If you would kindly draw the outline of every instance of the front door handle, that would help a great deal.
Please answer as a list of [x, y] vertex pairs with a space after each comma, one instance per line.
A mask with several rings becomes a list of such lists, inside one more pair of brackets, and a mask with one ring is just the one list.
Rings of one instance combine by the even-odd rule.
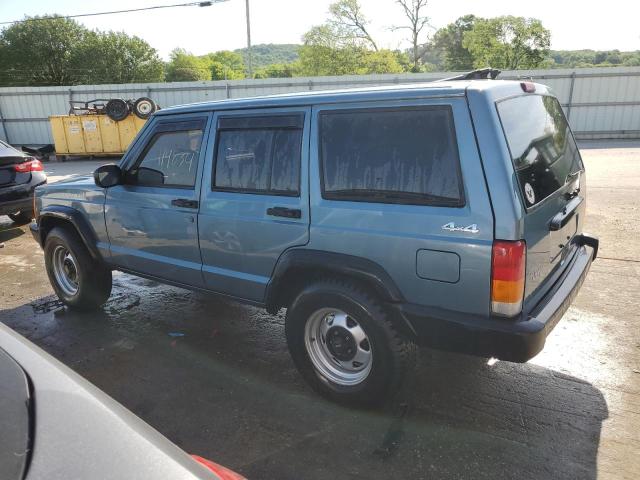
[[294, 209], [283, 207], [272, 207], [267, 209], [267, 215], [274, 216], [284, 217], [289, 218], [297, 218], [297, 219], [301, 218], [301, 209]]
[[189, 208], [196, 209], [199, 207], [199, 203], [197, 200], [193, 200], [181, 198], [177, 198], [179, 199], [174, 199], [171, 201], [171, 205], [173, 206], [185, 208]]

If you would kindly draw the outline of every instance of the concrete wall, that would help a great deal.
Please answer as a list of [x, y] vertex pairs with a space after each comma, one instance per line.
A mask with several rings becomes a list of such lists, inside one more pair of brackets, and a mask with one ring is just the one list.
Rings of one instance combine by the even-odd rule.
[[[424, 82], [445, 78], [453, 73], [436, 73], [325, 77], [227, 81], [75, 86], [71, 87], [14, 87], [0, 88], [0, 138], [14, 144], [43, 144], [53, 142], [47, 116], [68, 113], [70, 100], [88, 100], [96, 98], [136, 98], [147, 95], [164, 107], [195, 102], [303, 91]], [[503, 79], [532, 78], [553, 88], [564, 107], [576, 136], [581, 139], [596, 138], [640, 138], [640, 67], [602, 68], [513, 71], [505, 71], [499, 77]]]

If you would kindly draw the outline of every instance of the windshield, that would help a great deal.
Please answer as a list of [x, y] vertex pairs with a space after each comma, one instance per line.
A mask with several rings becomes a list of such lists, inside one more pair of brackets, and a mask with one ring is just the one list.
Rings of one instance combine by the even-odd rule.
[[579, 152], [560, 104], [555, 97], [539, 95], [525, 95], [498, 102], [497, 107], [521, 190], [526, 206], [531, 207], [539, 203], [565, 185], [575, 174], [583, 169]]

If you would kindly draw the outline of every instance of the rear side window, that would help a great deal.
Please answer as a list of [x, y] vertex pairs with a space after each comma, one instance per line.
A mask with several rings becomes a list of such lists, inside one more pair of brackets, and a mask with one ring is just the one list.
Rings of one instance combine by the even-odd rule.
[[214, 181], [214, 189], [251, 193], [297, 196], [299, 192], [303, 116], [264, 117], [249, 118], [245, 117], [221, 119], [219, 125]]
[[323, 179], [323, 197], [328, 199], [373, 202], [445, 206], [460, 206], [464, 204], [458, 153], [451, 108], [447, 106], [393, 109], [378, 109], [324, 112], [320, 115], [321, 156]]
[[531, 207], [539, 203], [565, 185], [576, 173], [581, 171], [583, 167], [579, 152], [559, 102], [555, 97], [539, 95], [525, 95], [498, 102], [497, 107], [510, 153], [519, 182], [523, 199], [527, 207]]

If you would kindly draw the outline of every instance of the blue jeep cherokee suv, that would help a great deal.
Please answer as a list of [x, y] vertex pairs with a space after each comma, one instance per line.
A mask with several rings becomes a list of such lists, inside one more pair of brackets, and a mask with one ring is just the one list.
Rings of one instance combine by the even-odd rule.
[[286, 337], [293, 360], [303, 376], [316, 390], [332, 399], [354, 403], [375, 403], [396, 390], [415, 353], [415, 344], [522, 363], [537, 354], [578, 291], [597, 252], [598, 240], [583, 233], [586, 191], [583, 162], [559, 102], [545, 86], [523, 81], [467, 80], [344, 91], [306, 93], [202, 103], [165, 109], [152, 116], [119, 164], [99, 167], [92, 178], [78, 178], [37, 189], [37, 220], [31, 227], [45, 254], [47, 272], [55, 292], [67, 306], [85, 309], [101, 306], [110, 295], [113, 268], [181, 287], [213, 292], [266, 308], [271, 314], [286, 307]]

